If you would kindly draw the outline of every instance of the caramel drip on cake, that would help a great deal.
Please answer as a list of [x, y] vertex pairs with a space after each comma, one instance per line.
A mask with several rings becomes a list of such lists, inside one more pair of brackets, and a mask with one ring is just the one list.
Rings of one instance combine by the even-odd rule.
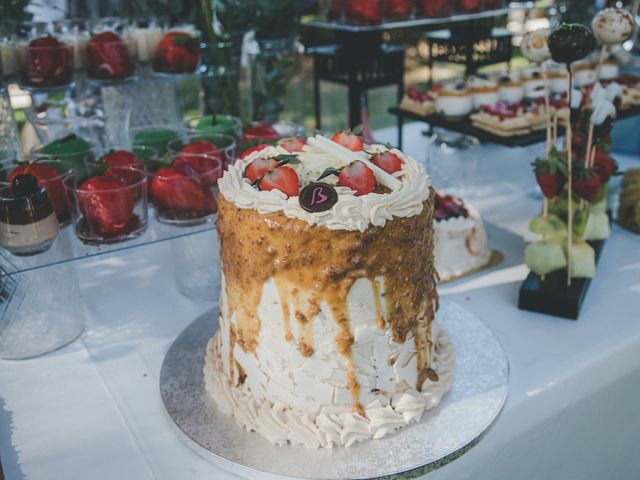
[[407, 218], [395, 218], [382, 227], [370, 226], [365, 232], [329, 229], [323, 226], [313, 226], [303, 221], [286, 217], [282, 212], [262, 214], [252, 209], [240, 209], [220, 196], [217, 226], [221, 244], [221, 261], [226, 281], [226, 292], [229, 313], [237, 317], [236, 343], [246, 352], [255, 352], [262, 323], [270, 319], [259, 319], [257, 312], [265, 282], [271, 277], [275, 281], [282, 306], [285, 339], [294, 338], [291, 329], [291, 304], [298, 329], [295, 341], [302, 356], [314, 355], [313, 320], [323, 304], [328, 307], [340, 330], [336, 337], [336, 346], [346, 361], [348, 386], [356, 410], [361, 410], [355, 364], [351, 355], [354, 336], [350, 329], [347, 297], [355, 281], [360, 278], [371, 279], [377, 303], [379, 299], [376, 277], [383, 277], [387, 318], [385, 327], [383, 309], [376, 304], [378, 318], [372, 320], [376, 325], [390, 329], [392, 338], [401, 344], [413, 336], [417, 351], [417, 390], [422, 387], [430, 360], [429, 346], [431, 326], [437, 307], [436, 274], [433, 258], [433, 231], [431, 227], [434, 199], [433, 189], [420, 214]]
[[383, 314], [381, 301], [380, 298], [380, 290], [378, 282], [375, 278], [371, 278], [370, 280], [372, 284], [373, 290], [376, 313], [376, 326], [381, 329], [385, 329], [385, 319]]

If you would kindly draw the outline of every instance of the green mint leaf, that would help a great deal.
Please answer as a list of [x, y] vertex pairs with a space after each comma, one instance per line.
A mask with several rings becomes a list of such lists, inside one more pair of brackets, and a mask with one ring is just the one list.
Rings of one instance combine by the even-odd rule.
[[327, 167], [323, 172], [317, 179], [317, 181], [319, 181], [329, 176], [334, 175], [339, 175], [341, 170], [341, 169], [334, 168], [332, 167]]

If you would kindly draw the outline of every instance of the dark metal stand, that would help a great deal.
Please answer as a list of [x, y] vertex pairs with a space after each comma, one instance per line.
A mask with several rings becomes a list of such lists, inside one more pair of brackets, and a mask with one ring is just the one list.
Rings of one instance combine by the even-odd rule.
[[348, 88], [349, 129], [361, 123], [362, 99], [369, 89], [390, 85], [397, 85], [397, 101], [401, 100], [404, 90], [404, 46], [381, 43], [376, 35], [361, 35], [345, 35], [351, 37], [339, 44], [310, 48], [308, 53], [314, 57], [314, 96], [316, 127], [321, 129], [321, 107], [320, 84], [322, 80], [344, 85]]

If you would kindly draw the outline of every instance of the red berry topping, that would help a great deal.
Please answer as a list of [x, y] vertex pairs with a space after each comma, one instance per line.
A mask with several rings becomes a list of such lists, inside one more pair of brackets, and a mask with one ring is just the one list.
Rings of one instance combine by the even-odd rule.
[[278, 164], [277, 160], [270, 158], [258, 158], [252, 162], [248, 165], [245, 171], [245, 177], [251, 182], [255, 181], [266, 173], [270, 170], [275, 168]]
[[112, 151], [103, 156], [99, 161], [99, 163], [105, 163], [110, 166], [105, 173], [123, 179], [126, 183], [130, 185], [140, 180], [140, 174], [134, 171], [128, 171], [122, 168], [110, 168], [113, 167], [129, 167], [143, 169], [143, 166], [137, 156], [132, 152], [124, 150], [112, 150]]
[[371, 162], [382, 169], [388, 173], [392, 174], [401, 170], [402, 168], [402, 162], [400, 158], [395, 154], [389, 151], [381, 153], [375, 155], [371, 158]]
[[441, 194], [437, 192], [435, 198], [434, 220], [438, 221], [450, 218], [462, 217], [467, 218], [469, 215], [461, 199], [458, 198], [451, 195]]
[[124, 234], [129, 230], [132, 218], [135, 201], [134, 191], [128, 188], [126, 182], [120, 178], [108, 174], [104, 174], [89, 179], [80, 185], [78, 193], [78, 201], [80, 209], [92, 228], [103, 237], [109, 238]]
[[176, 213], [188, 211], [209, 212], [216, 212], [215, 198], [212, 191], [199, 177], [197, 173], [187, 164], [178, 164], [174, 161], [174, 165], [157, 169], [151, 183], [151, 195], [155, 206]]
[[278, 143], [278, 145], [286, 150], [290, 153], [302, 151], [304, 146], [306, 145], [306, 141], [299, 137], [289, 137], [291, 138], [281, 139]]
[[129, 76], [133, 73], [134, 67], [129, 56], [127, 46], [120, 36], [115, 33], [110, 31], [106, 31], [92, 37], [87, 44], [88, 73], [90, 77], [110, 80], [124, 78]]
[[573, 185], [575, 193], [582, 198], [591, 203], [596, 198], [601, 186], [601, 179], [594, 173], [586, 170], [586, 173], [574, 179]]
[[355, 161], [347, 167], [342, 170], [339, 175], [339, 185], [350, 188], [350, 189], [355, 191], [355, 196], [361, 196], [370, 193], [375, 189], [376, 183], [375, 176], [372, 170], [363, 163], [359, 161]]
[[192, 73], [197, 67], [200, 54], [199, 40], [184, 32], [174, 31], [167, 34], [159, 43], [154, 53], [153, 64], [153, 69], [159, 72], [179, 74], [180, 73]]
[[281, 136], [272, 126], [265, 122], [251, 125], [245, 130], [243, 138], [244, 141], [257, 140], [267, 141], [272, 140], [278, 140]]
[[615, 160], [609, 155], [601, 151], [596, 150], [593, 167], [595, 172], [603, 183], [607, 182], [610, 178], [617, 170], [617, 165]]
[[271, 146], [270, 144], [262, 143], [258, 145], [250, 148], [249, 148], [243, 152], [240, 156], [240, 160], [244, 159], [252, 153], [258, 151], [262, 150], [267, 147]]
[[359, 136], [348, 130], [344, 130], [335, 134], [332, 138], [333, 141], [353, 151], [361, 151], [363, 147], [363, 143], [361, 138]]
[[292, 168], [285, 166], [281, 166], [266, 172], [258, 185], [259, 189], [263, 191], [269, 191], [275, 189], [279, 190], [286, 194], [289, 197], [293, 197], [299, 195], [299, 179], [297, 173]]

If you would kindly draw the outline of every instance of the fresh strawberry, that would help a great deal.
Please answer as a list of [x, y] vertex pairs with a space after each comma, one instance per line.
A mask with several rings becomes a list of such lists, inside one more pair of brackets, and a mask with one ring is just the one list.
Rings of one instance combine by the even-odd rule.
[[381, 22], [380, 2], [372, 0], [345, 0], [345, 12], [347, 21], [356, 23], [367, 24], [377, 24]]
[[134, 171], [128, 171], [122, 168], [110, 168], [113, 167], [132, 167], [132, 169], [142, 169], [144, 168], [138, 157], [132, 152], [125, 150], [112, 150], [101, 158], [98, 162], [102, 164], [106, 163], [110, 166], [105, 173], [114, 176], [120, 177], [129, 185], [133, 184], [140, 180], [140, 175]]
[[255, 146], [247, 149], [240, 155], [240, 159], [242, 160], [244, 159], [252, 153], [258, 151], [262, 150], [267, 147], [271, 146], [270, 144], [262, 143], [260, 144]]
[[182, 148], [179, 153], [190, 155], [208, 154], [219, 157], [220, 153], [215, 144], [207, 141], [202, 140], [191, 143], [183, 147]]
[[566, 182], [566, 169], [562, 158], [559, 156], [554, 148], [549, 154], [549, 158], [537, 158], [533, 164], [536, 179], [543, 193], [546, 198], [555, 198], [561, 194]]
[[201, 182], [198, 173], [189, 165], [175, 162], [171, 166], [159, 168], [156, 172], [151, 183], [151, 193], [154, 205], [161, 210], [165, 210], [165, 216], [176, 219], [176, 214], [183, 212], [200, 212], [206, 214], [216, 212], [215, 198], [211, 189]]
[[371, 162], [382, 169], [388, 173], [392, 174], [401, 170], [402, 168], [402, 162], [400, 158], [395, 154], [391, 152], [387, 151], [388, 152], [379, 153], [375, 155], [371, 158]]
[[194, 72], [197, 68], [200, 55], [200, 43], [198, 39], [185, 32], [175, 31], [166, 34], [164, 38], [159, 42], [154, 53], [153, 64], [153, 69], [158, 72], [177, 74]]
[[267, 172], [258, 183], [258, 188], [263, 191], [268, 191], [276, 189], [281, 191], [289, 197], [294, 197], [299, 195], [299, 179], [297, 173], [292, 168], [285, 166], [281, 166]]
[[126, 189], [127, 185], [123, 179], [107, 174], [91, 177], [79, 186], [78, 193], [78, 199], [79, 207], [92, 229], [105, 238], [111, 238], [127, 233], [131, 226], [135, 201], [135, 193], [130, 189]]
[[49, 164], [45, 163], [35, 162], [33, 163], [22, 163], [11, 172], [8, 177], [8, 182], [11, 183], [16, 176], [20, 174], [32, 174], [38, 181], [38, 186], [46, 188], [48, 197], [57, 216], [60, 221], [64, 221], [68, 219], [68, 212], [64, 186], [62, 178], [58, 170]]
[[343, 131], [336, 133], [332, 138], [333, 141], [353, 151], [361, 151], [363, 147], [363, 142], [361, 138], [357, 135], [349, 130], [343, 130]]
[[301, 152], [306, 144], [305, 140], [299, 137], [290, 137], [288, 138], [282, 139], [278, 141], [278, 145], [286, 150], [290, 153], [297, 152]]
[[601, 183], [600, 177], [591, 170], [584, 170], [577, 175], [573, 182], [573, 187], [576, 194], [591, 203], [596, 197], [601, 187], [602, 181]]
[[52, 36], [45, 36], [33, 40], [28, 44], [24, 61], [23, 80], [25, 84], [33, 86], [46, 87], [66, 85], [71, 82], [72, 74], [72, 53], [69, 47]]
[[265, 122], [260, 122], [250, 125], [245, 131], [243, 137], [243, 141], [264, 141], [277, 140], [281, 138], [280, 134], [275, 130], [272, 126]]
[[245, 177], [252, 183], [262, 176], [270, 170], [275, 168], [278, 164], [277, 160], [270, 158], [259, 158], [256, 159], [248, 165], [245, 171]]
[[607, 182], [610, 178], [617, 170], [617, 164], [615, 160], [609, 155], [601, 151], [596, 150], [593, 166], [595, 172], [603, 183]]
[[112, 80], [125, 78], [133, 74], [134, 67], [129, 56], [127, 45], [117, 33], [106, 31], [93, 36], [89, 41], [86, 49], [88, 65], [88, 76], [94, 78]]
[[355, 161], [347, 167], [343, 168], [339, 175], [339, 185], [350, 188], [350, 189], [355, 191], [355, 195], [358, 196], [366, 195], [374, 190], [376, 185], [375, 175], [371, 169], [363, 163], [359, 161]]

